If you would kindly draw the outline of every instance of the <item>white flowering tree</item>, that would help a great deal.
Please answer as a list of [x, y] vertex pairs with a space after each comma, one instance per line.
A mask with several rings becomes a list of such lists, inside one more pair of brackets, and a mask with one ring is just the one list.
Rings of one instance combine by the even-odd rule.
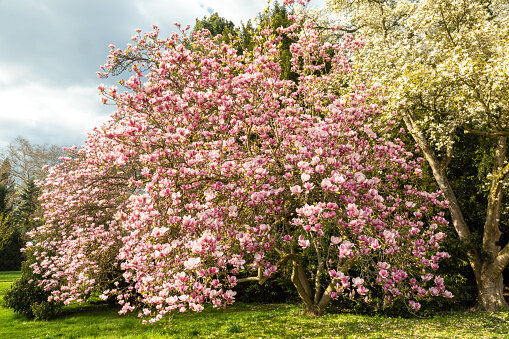
[[509, 174], [507, 139], [509, 135], [509, 7], [508, 1], [425, 0], [421, 1], [365, 0], [332, 0], [328, 2], [330, 9], [338, 15], [342, 28], [364, 38], [367, 45], [363, 52], [355, 56], [356, 62], [387, 87], [391, 104], [425, 154], [437, 183], [449, 201], [452, 221], [459, 238], [466, 245], [472, 243], [473, 226], [465, 222], [465, 211], [460, 206], [447, 174], [448, 167], [455, 156], [455, 145], [464, 133], [473, 133], [491, 140], [497, 146], [490, 150], [494, 159], [491, 173], [486, 179], [486, 185], [489, 189], [482, 240], [474, 246], [467, 246], [468, 258], [475, 275], [479, 294], [479, 305], [489, 311], [508, 306], [503, 295], [503, 272], [509, 264], [509, 244], [500, 243], [503, 227], [500, 223], [504, 210], [502, 205]]

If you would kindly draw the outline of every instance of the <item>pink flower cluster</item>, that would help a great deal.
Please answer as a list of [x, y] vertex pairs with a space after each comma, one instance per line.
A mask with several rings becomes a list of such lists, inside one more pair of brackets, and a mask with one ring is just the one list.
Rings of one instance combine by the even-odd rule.
[[[378, 85], [351, 84], [343, 93], [331, 84], [353, 70], [347, 55], [363, 45], [347, 36], [340, 44], [321, 43], [311, 24], [297, 20], [294, 26], [277, 30], [297, 39], [291, 48], [294, 71], [300, 76], [298, 84], [280, 78], [279, 34], [260, 33], [253, 51], [239, 54], [233, 43], [220, 42], [205, 31], [159, 38], [158, 30], [133, 37], [134, 44], [123, 50], [113, 47], [102, 76], [124, 65], [135, 73], [123, 83], [126, 91], [99, 86], [104, 97], [118, 106], [107, 123], [91, 132], [81, 150], [70, 149], [62, 164], [53, 168], [42, 186], [46, 223], [30, 234], [37, 262], [31, 268], [42, 277], [37, 283], [51, 291], [53, 300], [66, 303], [79, 302], [92, 295], [117, 299], [124, 313], [142, 305], [139, 315], [154, 323], [173, 310], [201, 310], [207, 301], [218, 307], [234, 302], [235, 292], [231, 290], [244, 272], [259, 272], [258, 278], [271, 277], [278, 269], [278, 262], [304, 255], [315, 261], [332, 288], [327, 293], [334, 299], [340, 292], [368, 296], [372, 285], [381, 286], [389, 298], [407, 298], [414, 309], [421, 307], [414, 299], [437, 295], [450, 296], [437, 276], [432, 284], [420, 276], [436, 269], [439, 261], [449, 255], [437, 251], [444, 234], [435, 230], [446, 222], [441, 213], [433, 216], [433, 211], [446, 205], [439, 193], [421, 192], [407, 182], [420, 177], [419, 163], [400, 140], [387, 140], [379, 123], [383, 96]], [[363, 267], [356, 277], [349, 276], [350, 269]], [[324, 70], [326, 61], [332, 64], [331, 70]]]

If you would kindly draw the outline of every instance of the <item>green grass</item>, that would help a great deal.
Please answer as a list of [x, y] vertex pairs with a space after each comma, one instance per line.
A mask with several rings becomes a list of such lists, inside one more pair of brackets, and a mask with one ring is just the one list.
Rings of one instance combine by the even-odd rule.
[[3, 296], [10, 288], [11, 283], [15, 280], [19, 278], [21, 276], [21, 272], [19, 271], [0, 271], [0, 297], [3, 298]]
[[19, 271], [0, 271], [0, 283], [3, 282], [11, 282], [17, 279], [21, 276], [21, 272]]
[[391, 338], [452, 338], [457, 337], [466, 338], [509, 338], [509, 312], [489, 313], [473, 313], [457, 312], [444, 314], [428, 319], [413, 318], [409, 319], [348, 314], [328, 314], [320, 318], [300, 316], [300, 305], [282, 304], [256, 305], [239, 303], [231, 307], [219, 310], [208, 307], [201, 313], [192, 312], [175, 314], [173, 320], [151, 325], [142, 325], [140, 320], [133, 313], [123, 317], [117, 314], [117, 310], [108, 308], [102, 304], [64, 307], [64, 313], [57, 319], [45, 322], [35, 321], [28, 321], [16, 315], [10, 310], [0, 307], [0, 338], [261, 338]]

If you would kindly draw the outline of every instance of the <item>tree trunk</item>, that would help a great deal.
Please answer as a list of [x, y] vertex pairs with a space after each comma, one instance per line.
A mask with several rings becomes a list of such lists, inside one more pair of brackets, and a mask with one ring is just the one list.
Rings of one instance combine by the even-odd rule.
[[505, 299], [503, 293], [504, 290], [503, 275], [497, 272], [493, 272], [488, 268], [476, 275], [476, 279], [478, 291], [478, 306], [483, 309], [490, 312], [496, 311], [502, 309], [509, 309], [509, 305]]
[[299, 295], [305, 306], [305, 308], [302, 313], [303, 315], [314, 316], [322, 316], [325, 312], [327, 306], [331, 299], [330, 294], [331, 291], [329, 287], [319, 299], [316, 303], [312, 290], [304, 270], [300, 263], [293, 261], [291, 280], [297, 290]]
[[503, 281], [503, 271], [509, 263], [509, 243], [502, 249], [498, 244], [501, 233], [499, 229], [500, 205], [503, 197], [502, 184], [509, 172], [509, 165], [505, 161], [507, 138], [502, 136], [498, 138], [492, 182], [488, 199], [487, 215], [483, 235], [482, 247], [470, 246], [471, 232], [465, 220], [455, 194], [447, 178], [445, 168], [448, 162], [441, 163], [420, 129], [415, 124], [411, 112], [402, 118], [415, 140], [420, 146], [432, 170], [434, 178], [448, 201], [453, 225], [461, 241], [466, 247], [469, 262], [475, 274], [477, 286], [479, 307], [489, 311], [494, 311], [500, 308], [509, 308], [508, 304], [503, 295], [504, 286]]
[[501, 204], [503, 197], [503, 191], [502, 184], [507, 174], [507, 169], [505, 166], [507, 138], [502, 136], [498, 138], [493, 172], [493, 177], [488, 198], [488, 204], [486, 221], [484, 226], [482, 250], [483, 250], [482, 267], [480, 274], [476, 274], [479, 294], [478, 298], [479, 302], [479, 306], [488, 311], [495, 311], [501, 308], [507, 309], [509, 306], [503, 296], [504, 285], [503, 280], [503, 271], [508, 262], [507, 247], [501, 251], [501, 247], [499, 243], [501, 232], [499, 228], [499, 222], [501, 210]]
[[310, 306], [306, 306], [302, 313], [304, 315], [315, 317], [318, 317], [323, 316], [324, 312], [325, 314], [325, 308], [321, 308], [318, 304], [314, 304]]

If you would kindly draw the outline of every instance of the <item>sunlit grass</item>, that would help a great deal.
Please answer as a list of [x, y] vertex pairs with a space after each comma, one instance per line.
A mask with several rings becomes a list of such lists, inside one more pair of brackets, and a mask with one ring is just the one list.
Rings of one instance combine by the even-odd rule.
[[37, 321], [28, 321], [16, 315], [10, 309], [0, 308], [0, 338], [228, 338], [388, 338], [455, 338], [498, 338], [509, 337], [509, 312], [489, 313], [473, 313], [457, 312], [438, 315], [430, 319], [410, 318], [397, 318], [348, 314], [328, 314], [320, 318], [314, 318], [300, 315], [301, 306], [292, 304], [247, 304], [239, 303], [225, 309], [215, 309], [208, 307], [201, 313], [192, 312], [175, 314], [173, 319], [153, 325], [143, 325], [134, 313], [121, 317], [116, 310], [101, 304], [65, 307], [63, 314], [57, 319], [45, 322]]
[[17, 279], [21, 276], [21, 272], [19, 271], [0, 271], [0, 283], [3, 282], [11, 282]]

